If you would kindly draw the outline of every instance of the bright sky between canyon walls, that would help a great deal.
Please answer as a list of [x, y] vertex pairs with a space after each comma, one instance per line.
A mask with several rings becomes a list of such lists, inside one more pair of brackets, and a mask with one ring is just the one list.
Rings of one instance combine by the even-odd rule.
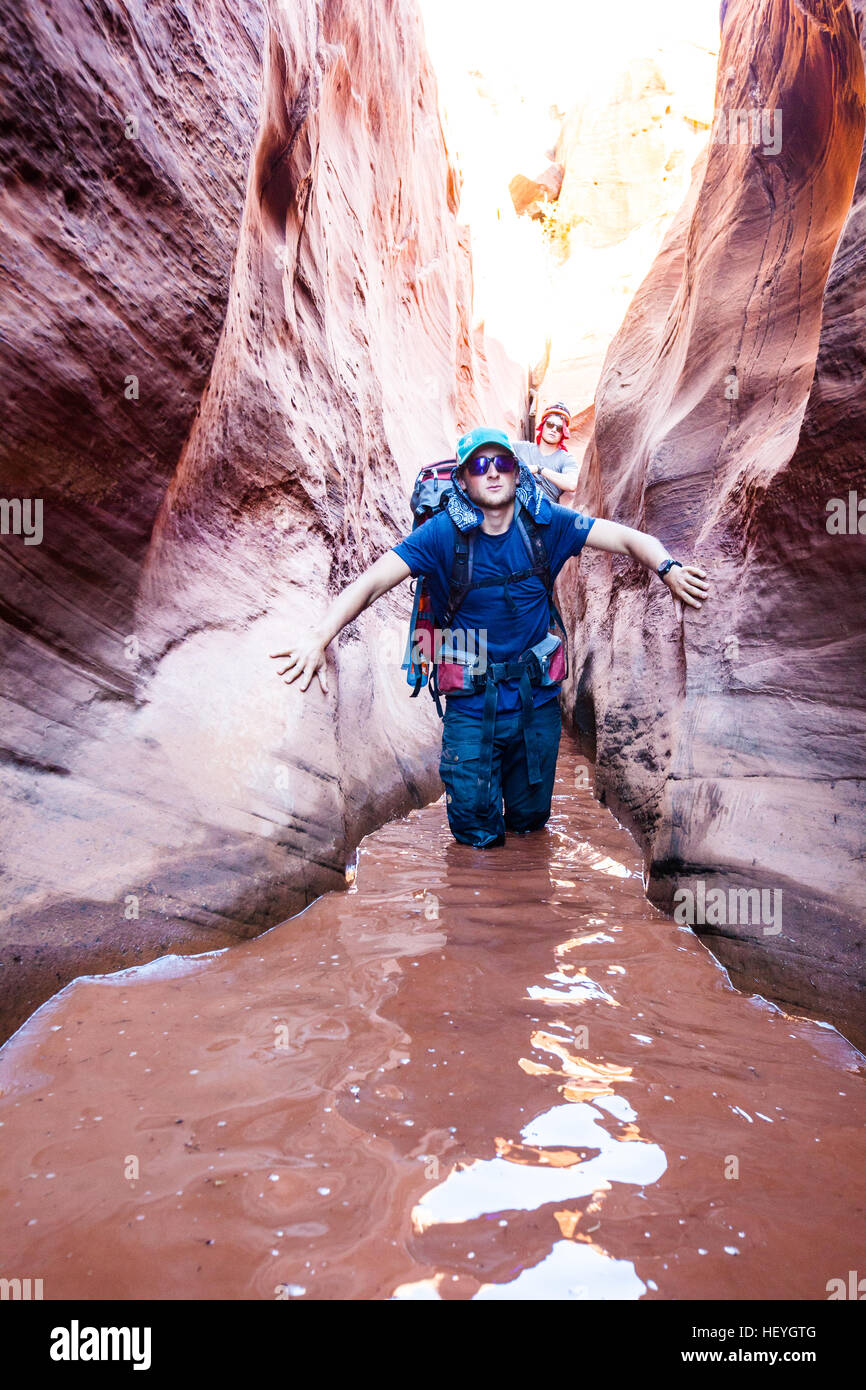
[[[553, 354], [544, 396], [565, 396], [577, 410], [590, 402], [604, 353], [688, 188], [692, 165], [710, 136], [719, 40], [719, 0], [665, 0], [660, 6], [631, 0], [604, 7], [595, 0], [539, 0], [530, 7], [516, 0], [419, 0], [429, 52], [435, 69], [449, 150], [463, 177], [459, 218], [472, 229], [476, 318], [518, 364], [538, 361], [550, 336]], [[563, 130], [563, 118], [568, 118], [567, 143], [572, 153], [560, 203], [562, 216], [584, 218], [572, 235], [567, 263], [557, 262], [546, 247], [538, 224], [515, 214], [508, 185], [518, 172], [530, 177], [542, 173]]]
[[475, 70], [501, 83], [508, 82], [531, 103], [570, 105], [596, 87], [603, 90], [611, 75], [632, 58], [681, 47], [703, 48], [716, 59], [719, 43], [719, 0], [663, 0], [654, 6], [645, 0], [619, 0], [615, 6], [604, 7], [595, 0], [534, 0], [530, 8], [523, 0], [419, 0], [428, 48], [436, 66], [448, 80], [450, 71]]

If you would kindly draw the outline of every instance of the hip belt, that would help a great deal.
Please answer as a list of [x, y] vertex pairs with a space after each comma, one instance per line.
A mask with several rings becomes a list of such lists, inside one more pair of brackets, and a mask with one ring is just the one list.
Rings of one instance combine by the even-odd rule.
[[510, 661], [488, 663], [484, 672], [480, 673], [461, 663], [460, 684], [448, 682], [447, 673], [451, 664], [444, 660], [441, 667], [439, 689], [451, 696], [484, 693], [480, 750], [480, 766], [475, 810], [484, 811], [489, 802], [495, 728], [500, 681], [517, 680], [521, 707], [521, 724], [526, 754], [529, 784], [536, 785], [543, 779], [535, 731], [535, 710], [532, 694], [533, 687], [552, 686], [560, 682], [564, 673], [564, 654], [561, 638], [549, 633], [545, 638]]

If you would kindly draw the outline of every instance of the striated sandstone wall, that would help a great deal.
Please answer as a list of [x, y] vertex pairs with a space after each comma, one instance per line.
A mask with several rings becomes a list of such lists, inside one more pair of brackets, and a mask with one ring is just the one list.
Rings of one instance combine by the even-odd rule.
[[595, 425], [580, 502], [591, 511], [659, 535], [675, 557], [700, 561], [713, 581], [712, 599], [679, 626], [664, 587], [627, 560], [585, 552], [575, 590], [564, 596], [579, 651], [565, 706], [597, 763], [602, 795], [645, 846], [651, 898], [669, 908], [677, 888], [756, 887], [780, 894], [781, 923], [725, 922], [698, 927], [740, 984], [831, 1018], [862, 1043], [866, 1036], [864, 937], [866, 878], [864, 871], [864, 538], [827, 533], [827, 502], [861, 483], [864, 440], [864, 174], [858, 178], [864, 134], [864, 61], [858, 36], [862, 9], [836, 0], [730, 0], [723, 8], [716, 114], [759, 108], [782, 111], [782, 148], [711, 142], [687, 200], [609, 350], [595, 403]]
[[343, 878], [353, 844], [374, 824], [435, 794], [438, 726], [430, 701], [409, 703], [399, 663], [408, 595], [394, 597], [343, 634], [331, 664], [331, 695], [282, 686], [268, 657], [410, 525], [406, 492], [419, 463], [452, 454], [455, 430], [480, 405], [473, 376], [480, 348], [467, 339], [468, 246], [457, 241], [457, 181], [443, 145], [434, 82], [412, 0], [302, 0], [290, 5], [152, 0], [120, 4], [4, 6], [4, 188], [0, 227], [4, 291], [2, 363], [8, 422], [0, 442], [2, 495], [43, 499], [43, 543], [5, 534], [1, 543], [4, 887], [0, 924], [0, 1019], [6, 1032], [76, 973], [144, 961], [170, 947], [215, 948], [277, 922]]

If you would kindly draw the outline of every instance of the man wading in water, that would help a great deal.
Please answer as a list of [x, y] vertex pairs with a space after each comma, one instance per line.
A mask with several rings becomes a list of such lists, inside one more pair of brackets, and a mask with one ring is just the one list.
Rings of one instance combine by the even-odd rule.
[[[427, 576], [434, 614], [449, 616], [440, 624], [472, 651], [485, 650], [485, 668], [469, 679], [469, 687], [447, 694], [440, 765], [450, 829], [457, 841], [484, 849], [504, 844], [506, 830], [523, 833], [542, 828], [549, 818], [561, 727], [558, 697], [561, 670], [550, 656], [550, 588], [561, 568], [585, 546], [628, 556], [658, 574], [677, 601], [698, 609], [708, 592], [705, 570], [671, 559], [659, 539], [623, 525], [578, 513], [547, 500], [501, 430], [479, 428], [462, 437], [457, 446], [456, 484], [446, 506], [380, 558], [336, 598], [317, 627], [274, 659], [291, 658], [278, 674], [306, 691], [315, 675], [327, 694], [325, 649], [338, 633], [374, 602], [409, 576]], [[463, 555], [459, 599], [452, 613], [457, 548]]]

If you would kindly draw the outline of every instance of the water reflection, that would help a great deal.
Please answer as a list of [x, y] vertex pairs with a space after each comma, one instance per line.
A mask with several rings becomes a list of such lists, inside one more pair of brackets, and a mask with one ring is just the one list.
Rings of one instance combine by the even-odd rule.
[[[631, 1260], [615, 1258], [591, 1238], [605, 1197], [615, 1183], [630, 1184], [638, 1191], [655, 1182], [668, 1168], [661, 1146], [643, 1140], [637, 1130], [637, 1112], [617, 1089], [634, 1081], [633, 1067], [587, 1058], [578, 1050], [578, 1040], [586, 1044], [587, 1027], [577, 1028], [558, 1017], [545, 1028], [534, 1028], [529, 1035], [532, 1049], [556, 1059], [548, 1064], [520, 1055], [516, 1065], [526, 1074], [540, 1078], [563, 1078], [555, 1087], [564, 1102], [547, 1107], [521, 1128], [519, 1140], [495, 1137], [495, 1156], [460, 1162], [415, 1205], [412, 1214], [413, 1229], [420, 1237], [436, 1226], [452, 1226], [498, 1219], [502, 1227], [519, 1211], [548, 1216], [549, 1250], [528, 1267], [516, 1267], [505, 1282], [482, 1282], [473, 1299], [637, 1298], [647, 1291]], [[592, 1003], [619, 1008], [618, 1001], [582, 967], [563, 959], [587, 944], [614, 943], [615, 937], [602, 932], [564, 940], [552, 950], [558, 967], [545, 975], [545, 985], [529, 985], [525, 998], [561, 1010]], [[443, 1276], [397, 1287], [394, 1299], [440, 1298]], [[484, 1229], [465, 1233], [471, 1243], [482, 1244]], [[553, 878], [552, 887], [573, 888], [577, 885]], [[550, 1028], [560, 1028], [566, 1036], [557, 1036]], [[423, 1259], [423, 1241], [417, 1251]]]
[[645, 902], [637, 850], [605, 810], [575, 787], [574, 754], [564, 737], [554, 815], [548, 831], [485, 854], [453, 844], [440, 803], [393, 822], [368, 838], [347, 875], [348, 892], [329, 894], [263, 937], [216, 954], [75, 982], [31, 1020], [0, 1054], [0, 1182], [6, 1195], [5, 1253], [12, 1268], [38, 1269], [50, 1297], [401, 1299], [825, 1298], [825, 1281], [856, 1266], [866, 1232], [849, 1199], [860, 1182], [864, 1095], [862, 1057], [834, 1032], [737, 993], [700, 943]]

